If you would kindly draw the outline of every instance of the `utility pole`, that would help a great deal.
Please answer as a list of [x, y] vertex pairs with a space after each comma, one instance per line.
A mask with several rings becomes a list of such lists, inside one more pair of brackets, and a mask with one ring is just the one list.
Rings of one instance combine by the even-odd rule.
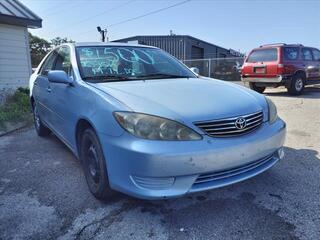
[[105, 40], [107, 33], [107, 29], [102, 30], [100, 26], [98, 26], [97, 29], [100, 34], [101, 34], [101, 38], [102, 42], [105, 42]]

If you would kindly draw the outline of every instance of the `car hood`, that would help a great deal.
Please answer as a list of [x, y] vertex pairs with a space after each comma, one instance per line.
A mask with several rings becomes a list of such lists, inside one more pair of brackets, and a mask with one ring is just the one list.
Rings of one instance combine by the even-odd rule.
[[117, 99], [125, 105], [128, 110], [160, 116], [185, 122], [189, 122], [219, 119], [228, 117], [244, 115], [262, 110], [266, 108], [266, 102], [263, 96], [250, 90], [236, 84], [228, 83], [219, 80], [207, 78], [181, 78], [177, 79], [167, 79], [155, 80], [135, 81], [117, 82], [101, 83], [93, 84], [96, 88]]

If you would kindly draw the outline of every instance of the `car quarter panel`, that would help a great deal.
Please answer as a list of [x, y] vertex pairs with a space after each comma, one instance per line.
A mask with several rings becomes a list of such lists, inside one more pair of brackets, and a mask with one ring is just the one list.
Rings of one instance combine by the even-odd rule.
[[113, 111], [120, 109], [127, 109], [119, 102], [85, 83], [77, 83], [75, 86], [65, 91], [69, 91], [67, 99], [61, 99], [59, 112], [61, 117], [65, 121], [64, 126], [65, 125], [64, 131], [59, 134], [66, 136], [72, 147], [76, 148], [76, 129], [78, 121], [82, 119], [89, 122], [97, 133], [102, 133], [109, 136], [120, 136], [124, 131], [118, 124], [113, 116]]

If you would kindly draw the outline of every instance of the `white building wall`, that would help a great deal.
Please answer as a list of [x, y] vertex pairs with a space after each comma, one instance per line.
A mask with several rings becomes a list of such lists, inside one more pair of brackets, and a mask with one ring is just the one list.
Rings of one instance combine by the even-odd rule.
[[27, 87], [29, 78], [32, 72], [29, 45], [28, 31], [26, 27], [14, 26], [12, 25], [0, 24], [0, 94], [3, 97], [4, 92], [11, 91], [19, 87]]

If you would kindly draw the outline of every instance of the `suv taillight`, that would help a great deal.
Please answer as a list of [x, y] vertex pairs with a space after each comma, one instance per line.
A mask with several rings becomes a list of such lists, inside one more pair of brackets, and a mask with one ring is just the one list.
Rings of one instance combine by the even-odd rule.
[[278, 64], [277, 67], [277, 74], [281, 75], [282, 74], [284, 73], [284, 65], [282, 64]]

